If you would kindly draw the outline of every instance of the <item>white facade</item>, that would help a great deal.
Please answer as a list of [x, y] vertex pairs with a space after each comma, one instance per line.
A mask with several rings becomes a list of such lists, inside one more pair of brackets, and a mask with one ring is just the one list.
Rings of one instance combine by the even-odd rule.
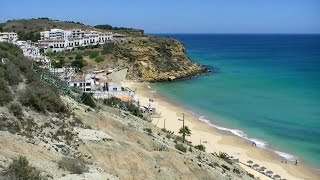
[[18, 36], [17, 33], [11, 32], [0, 32], [0, 42], [16, 42], [18, 40]]
[[111, 91], [109, 92], [115, 91], [119, 92], [123, 90], [121, 84], [120, 83], [112, 82], [108, 82], [107, 84], [106, 82], [107, 88], [108, 86], [107, 91]]
[[40, 58], [41, 54], [40, 55], [40, 50], [39, 48], [35, 46], [35, 44], [30, 41], [17, 41], [13, 44], [15, 44], [20, 47], [20, 48], [23, 52], [23, 54], [24, 56], [30, 58], [28, 59], [36, 60]]
[[39, 47], [45, 50], [46, 51], [58, 52], [67, 50], [71, 50], [74, 48], [85, 47], [90, 45], [94, 45], [103, 44], [107, 42], [110, 42], [113, 38], [113, 34], [111, 33], [104, 33], [96, 31], [83, 31], [80, 29], [65, 30], [57, 29], [52, 29], [49, 31], [44, 31], [40, 33], [41, 35], [41, 40], [39, 40]]
[[67, 84], [71, 87], [77, 88], [80, 89], [85, 92], [90, 92], [94, 89], [92, 89], [93, 81], [90, 75], [81, 75], [79, 76], [79, 75], [72, 78], [72, 79], [67, 82]]

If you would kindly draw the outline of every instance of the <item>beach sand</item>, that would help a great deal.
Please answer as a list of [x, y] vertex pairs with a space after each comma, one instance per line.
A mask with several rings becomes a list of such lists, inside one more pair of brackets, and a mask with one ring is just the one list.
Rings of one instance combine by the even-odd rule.
[[[161, 118], [153, 118], [152, 123], [160, 128], [164, 128], [164, 120], [165, 122], [165, 128], [172, 131], [176, 134], [181, 127], [183, 122], [177, 120], [182, 118], [182, 113], [185, 113], [185, 125], [191, 129], [192, 136], [185, 137], [187, 140], [191, 141], [193, 145], [197, 145], [201, 143], [206, 146], [206, 151], [210, 153], [217, 152], [225, 152], [231, 156], [239, 159], [245, 165], [248, 160], [252, 160], [254, 164], [258, 164], [265, 167], [269, 170], [273, 171], [273, 175], [278, 174], [283, 179], [293, 180], [298, 179], [320, 179], [319, 173], [307, 166], [302, 164], [294, 165], [294, 162], [290, 161], [287, 164], [281, 163], [282, 158], [271, 151], [266, 149], [262, 149], [252, 145], [252, 142], [249, 141], [234, 135], [226, 131], [219, 130], [211, 126], [204, 122], [200, 121], [198, 117], [187, 110], [180, 105], [175, 103], [153, 91], [152, 91], [150, 83], [127, 81], [122, 83], [123, 86], [135, 89], [140, 105], [149, 105], [149, 98], [154, 100], [151, 105], [156, 108], [156, 112], [161, 113]], [[244, 165], [239, 164], [248, 172], [261, 179], [270, 179], [270, 178]]]

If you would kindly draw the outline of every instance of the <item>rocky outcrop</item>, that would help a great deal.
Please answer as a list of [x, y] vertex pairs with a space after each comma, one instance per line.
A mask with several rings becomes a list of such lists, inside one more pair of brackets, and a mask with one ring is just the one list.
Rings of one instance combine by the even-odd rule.
[[145, 37], [129, 37], [125, 43], [115, 44], [113, 48], [113, 55], [117, 62], [122, 62], [122, 66], [125, 66], [129, 69], [127, 78], [132, 79], [152, 82], [161, 81], [169, 81], [193, 76], [208, 72], [209, 70], [203, 66], [195, 63], [187, 56], [186, 51], [184, 45], [180, 42], [176, 40], [168, 38], [158, 37], [153, 37], [147, 36]]

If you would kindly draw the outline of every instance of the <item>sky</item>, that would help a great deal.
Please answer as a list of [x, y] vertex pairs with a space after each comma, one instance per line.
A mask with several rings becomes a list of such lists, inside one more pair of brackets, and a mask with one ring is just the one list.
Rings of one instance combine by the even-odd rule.
[[0, 0], [0, 22], [4, 22], [10, 19], [23, 19], [45, 17], [52, 19], [76, 21], [82, 22], [89, 25], [106, 24], [144, 29], [146, 33], [290, 33], [320, 33], [320, 0], [156, 0], [71, 0]]

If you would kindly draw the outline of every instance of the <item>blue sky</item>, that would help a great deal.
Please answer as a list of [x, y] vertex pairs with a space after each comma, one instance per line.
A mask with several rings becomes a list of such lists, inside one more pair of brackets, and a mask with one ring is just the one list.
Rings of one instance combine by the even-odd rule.
[[320, 0], [157, 0], [63, 0], [1, 0], [0, 5], [0, 23], [10, 19], [48, 17], [54, 19], [79, 21], [89, 25], [104, 24], [110, 24], [114, 26], [119, 26], [132, 27], [144, 29], [148, 33], [320, 33]]

